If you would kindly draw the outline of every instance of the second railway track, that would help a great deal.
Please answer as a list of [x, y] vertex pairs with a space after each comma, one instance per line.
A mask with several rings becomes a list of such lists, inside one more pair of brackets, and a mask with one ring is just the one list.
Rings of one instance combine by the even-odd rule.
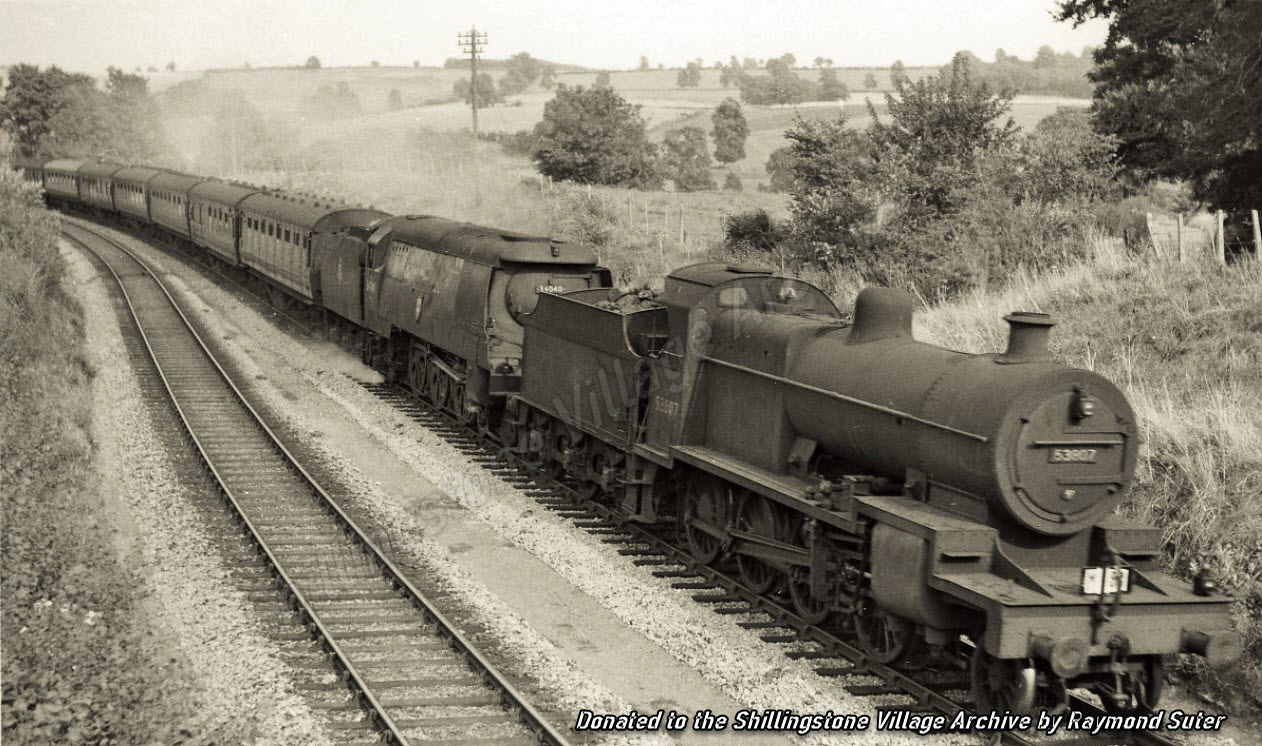
[[116, 241], [82, 225], [63, 220], [63, 234], [102, 260], [117, 281], [147, 350], [194, 447], [269, 570], [281, 594], [331, 660], [346, 688], [344, 697], [362, 709], [382, 740], [393, 743], [504, 744], [567, 743], [564, 737], [526, 699], [386, 557], [307, 472], [266, 425], [210, 352], [166, 288], [141, 260]]

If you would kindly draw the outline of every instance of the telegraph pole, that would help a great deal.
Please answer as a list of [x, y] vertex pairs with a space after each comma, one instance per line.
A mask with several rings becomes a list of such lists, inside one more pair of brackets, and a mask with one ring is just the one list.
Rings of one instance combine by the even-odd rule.
[[478, 119], [477, 62], [483, 46], [488, 42], [488, 34], [484, 32], [478, 32], [475, 26], [471, 26], [470, 31], [466, 33], [458, 33], [458, 42], [461, 46], [462, 52], [469, 55], [471, 64], [470, 96], [472, 105], [472, 142], [474, 193], [475, 206], [480, 206], [480, 179], [478, 157]]

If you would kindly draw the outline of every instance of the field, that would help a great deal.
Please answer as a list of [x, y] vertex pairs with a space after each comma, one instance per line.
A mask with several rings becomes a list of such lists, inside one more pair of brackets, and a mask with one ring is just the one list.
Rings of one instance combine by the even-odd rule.
[[[393, 67], [361, 67], [308, 70], [296, 68], [210, 71], [203, 78], [212, 91], [238, 90], [264, 113], [296, 131], [298, 144], [308, 146], [318, 141], [342, 143], [371, 139], [381, 143], [399, 143], [406, 133], [421, 129], [442, 132], [466, 131], [470, 126], [470, 109], [463, 102], [419, 104], [449, 96], [454, 83], [468, 74], [461, 69]], [[793, 106], [744, 106], [750, 129], [745, 159], [726, 167], [714, 166], [715, 181], [721, 185], [728, 172], [735, 173], [749, 192], [768, 181], [765, 164], [772, 151], [786, 144], [782, 133], [799, 118], [831, 119], [843, 113], [852, 127], [867, 127], [869, 101], [881, 115], [889, 82], [887, 68], [839, 68], [839, 75], [852, 91], [850, 99], [840, 103], [814, 102]], [[659, 140], [672, 129], [692, 125], [710, 131], [712, 109], [726, 97], [739, 98], [739, 90], [720, 86], [716, 69], [705, 69], [698, 88], [679, 88], [674, 81], [678, 70], [611, 71], [610, 85], [641, 110], [653, 138]], [[480, 110], [478, 127], [485, 132], [512, 132], [530, 129], [541, 119], [545, 104], [554, 94], [536, 86], [500, 105]], [[306, 119], [301, 113], [302, 103], [319, 88], [346, 83], [359, 99], [365, 113], [359, 116], [329, 120]], [[211, 124], [210, 115], [166, 119], [167, 139], [189, 164], [196, 160]], [[1029, 128], [1062, 106], [1086, 106], [1086, 100], [1021, 95], [1013, 102], [1012, 117], [1020, 127]], [[571, 85], [593, 85], [597, 72], [562, 72], [557, 81]], [[163, 73], [154, 76], [153, 87], [159, 91], [191, 75]], [[392, 112], [386, 103], [389, 92], [398, 89], [403, 97], [404, 108]], [[863, 79], [869, 72], [877, 77], [877, 90], [863, 90]], [[936, 67], [908, 68], [912, 79], [935, 72]], [[524, 161], [513, 165], [513, 171], [530, 172], [530, 164]], [[445, 153], [432, 154], [430, 161], [449, 160]], [[798, 70], [802, 77], [814, 77], [815, 70]], [[710, 225], [721, 217], [713, 214]]]

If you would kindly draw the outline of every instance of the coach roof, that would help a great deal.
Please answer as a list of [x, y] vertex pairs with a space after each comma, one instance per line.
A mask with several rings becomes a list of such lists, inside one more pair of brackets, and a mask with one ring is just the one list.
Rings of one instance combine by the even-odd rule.
[[84, 165], [83, 161], [67, 159], [57, 159], [47, 162], [43, 167], [45, 171], [70, 172], [77, 174], [80, 168]]
[[114, 173], [113, 178], [115, 182], [144, 186], [155, 176], [163, 172], [159, 169], [148, 167], [125, 167]]
[[391, 238], [424, 249], [459, 257], [489, 265], [497, 265], [503, 262], [594, 265], [598, 261], [591, 249], [580, 244], [544, 237], [526, 235], [425, 215], [400, 216], [388, 222], [392, 227]]
[[161, 171], [148, 183], [151, 191], [155, 190], [183, 195], [193, 186], [200, 182], [206, 180], [202, 177], [173, 171]]
[[266, 192], [252, 195], [241, 203], [240, 210], [313, 230], [321, 220], [332, 213], [345, 210], [358, 209], [329, 200], [318, 199], [308, 196], [277, 192]]
[[97, 178], [108, 177], [124, 167], [122, 164], [109, 162], [95, 161], [93, 162], [86, 162], [79, 168], [79, 174], [84, 177], [93, 178]]
[[233, 183], [219, 180], [207, 180], [193, 186], [189, 191], [189, 197], [197, 200], [212, 202], [230, 207], [236, 207], [244, 198], [262, 191], [259, 187]]

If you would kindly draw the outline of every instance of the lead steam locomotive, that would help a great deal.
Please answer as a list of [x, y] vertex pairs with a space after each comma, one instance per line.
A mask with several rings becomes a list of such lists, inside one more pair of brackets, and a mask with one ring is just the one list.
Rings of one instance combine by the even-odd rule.
[[393, 380], [620, 511], [627, 521], [674, 524], [700, 563], [731, 563], [749, 588], [787, 597], [798, 614], [813, 623], [847, 625], [872, 660], [894, 665], [921, 648], [971, 650], [971, 682], [976, 709], [1019, 712], [1065, 705], [1068, 688], [1090, 688], [1111, 712], [1140, 713], [1158, 706], [1164, 657], [1182, 651], [1225, 666], [1241, 655], [1229, 618], [1230, 601], [1204, 576], [1190, 585], [1160, 570], [1160, 531], [1113, 515], [1131, 483], [1139, 445], [1134, 413], [1117, 387], [1093, 372], [1059, 365], [1047, 352], [1052, 319], [1038, 313], [1012, 313], [1008, 348], [999, 354], [965, 355], [913, 339], [911, 299], [897, 290], [870, 287], [859, 294], [850, 324], [823, 292], [807, 283], [756, 269], [708, 262], [674, 270], [655, 299], [622, 298], [592, 252], [583, 246], [423, 216], [395, 216], [285, 192], [155, 169], [59, 160], [20, 165], [54, 206], [93, 213], [161, 233], [265, 286], [277, 302], [298, 304], [340, 320], [362, 338], [363, 360]]

